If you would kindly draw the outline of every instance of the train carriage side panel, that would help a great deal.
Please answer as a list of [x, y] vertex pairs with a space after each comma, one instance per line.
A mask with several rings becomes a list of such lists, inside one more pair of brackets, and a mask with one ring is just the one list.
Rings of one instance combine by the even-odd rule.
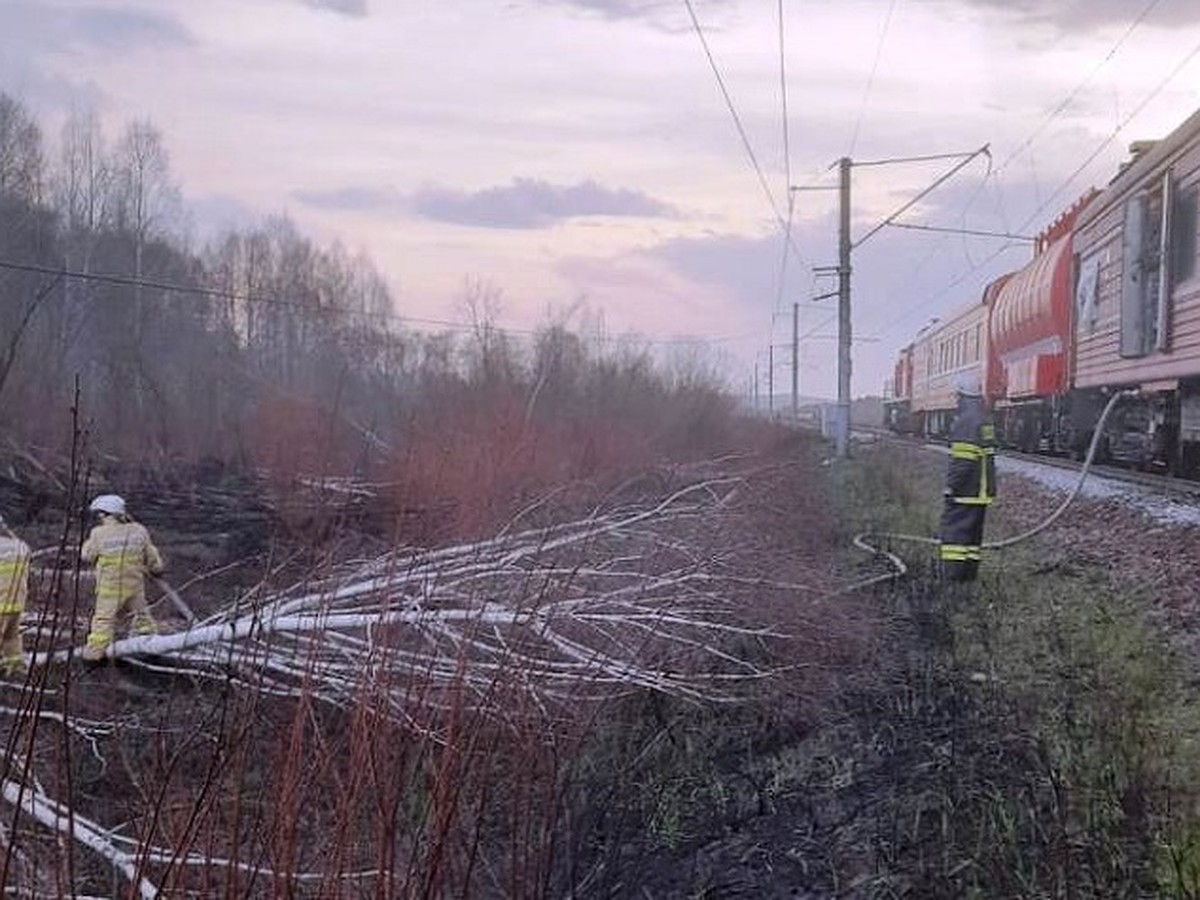
[[913, 419], [914, 432], [922, 435], [927, 433], [927, 418], [931, 409], [930, 398], [930, 369], [932, 350], [932, 338], [934, 331], [930, 329], [923, 329], [917, 336], [911, 346], [911, 367], [912, 377], [910, 391], [910, 408]]
[[1200, 190], [1200, 116], [1198, 112], [1168, 137], [1141, 154], [1080, 217], [1076, 238], [1078, 266], [1075, 300], [1076, 351], [1073, 382], [1077, 388], [1165, 384], [1200, 375], [1200, 273], [1197, 264], [1197, 197]]
[[1200, 471], [1200, 269], [1197, 207], [1200, 203], [1200, 115], [1198, 111], [1167, 137], [1151, 145], [1133, 146], [1141, 152], [1080, 217], [1075, 240], [1076, 257], [1074, 385], [1078, 393], [1118, 387], [1139, 388], [1140, 397], [1122, 404], [1105, 430], [1106, 452], [1119, 461], [1191, 472]]
[[961, 374], [974, 370], [984, 384], [986, 347], [987, 308], [983, 302], [976, 302], [956, 313], [946, 321], [921, 334], [913, 346], [914, 387], [912, 404], [914, 412], [920, 412], [924, 419], [926, 435], [946, 436], [957, 404], [956, 386]]

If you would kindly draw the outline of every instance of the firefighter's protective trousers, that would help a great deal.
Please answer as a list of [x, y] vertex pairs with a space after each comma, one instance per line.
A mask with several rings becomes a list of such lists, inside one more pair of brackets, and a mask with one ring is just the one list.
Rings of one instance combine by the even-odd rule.
[[81, 559], [95, 566], [96, 600], [84, 657], [99, 659], [113, 640], [121, 617], [125, 614], [132, 616], [132, 630], [138, 634], [153, 634], [158, 630], [145, 601], [144, 578], [147, 573], [157, 574], [163, 570], [163, 562], [146, 529], [140, 523], [110, 519], [93, 528], [81, 550]]
[[20, 626], [27, 599], [30, 559], [30, 549], [22, 540], [0, 535], [0, 668], [7, 674], [18, 672], [24, 667], [23, 648]]
[[941, 520], [939, 553], [943, 576], [952, 581], [970, 581], [976, 579], [980, 560], [986, 510], [995, 497], [994, 427], [986, 418], [982, 398], [960, 397], [958, 413], [951, 428], [951, 442], [945, 492], [945, 503]]

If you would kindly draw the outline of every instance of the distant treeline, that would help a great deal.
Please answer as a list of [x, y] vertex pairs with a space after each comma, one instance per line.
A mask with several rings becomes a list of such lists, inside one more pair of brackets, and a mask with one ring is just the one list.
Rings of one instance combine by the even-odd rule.
[[312, 243], [286, 218], [276, 217], [196, 246], [160, 131], [149, 121], [133, 121], [112, 139], [91, 112], [73, 114], [52, 147], [22, 102], [0, 92], [0, 433], [25, 446], [67, 447], [77, 421], [94, 452], [140, 460], [217, 458], [229, 462], [286, 463], [296, 470], [361, 470], [372, 458], [395, 458], [420, 433], [470, 409], [473, 422], [481, 410], [527, 429], [549, 422], [558, 430], [612, 433], [602, 422], [617, 420], [642, 440], [659, 437], [677, 421], [663, 410], [685, 408], [684, 423], [722, 403], [715, 366], [691, 347], [664, 367], [643, 343], [580, 336], [559, 321], [520, 341], [494, 324], [498, 291], [481, 282], [464, 284], [465, 329], [426, 335], [404, 328], [385, 280], [366, 256]]

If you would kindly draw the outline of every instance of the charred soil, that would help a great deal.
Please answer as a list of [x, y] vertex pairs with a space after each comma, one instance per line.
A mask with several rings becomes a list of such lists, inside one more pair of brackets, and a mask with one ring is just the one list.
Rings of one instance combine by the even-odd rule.
[[[80, 723], [69, 742], [19, 719], [8, 748], [33, 747], [44, 785], [84, 815], [136, 836], [137, 845], [209, 855], [187, 867], [146, 854], [141, 871], [177, 896], [399, 896], [683, 898], [1195, 896], [1196, 826], [1180, 802], [1197, 770], [1185, 752], [1195, 702], [1148, 612], [1121, 587], [1135, 562], [1161, 574], [1163, 563], [1131, 550], [1113, 567], [1086, 555], [1085, 518], [1067, 518], [1056, 542], [986, 566], [976, 588], [948, 594], [918, 551], [906, 578], [861, 592], [842, 589], [881, 566], [854, 554], [848, 540], [860, 528], [927, 530], [936, 515], [938, 465], [880, 449], [843, 468], [822, 465], [823, 443], [783, 434], [766, 450], [700, 464], [666, 466], [602, 486], [574, 486], [529, 509], [521, 525], [542, 525], [592, 507], [647, 509], [690, 484], [731, 486], [703, 516], [673, 521], [650, 535], [653, 552], [633, 554], [635, 532], [616, 536], [610, 572], [642, 564], [660, 580], [687, 570], [729, 616], [719, 653], [756, 674], [708, 698], [630, 685], [602, 700], [530, 695], [515, 681], [488, 688], [506, 715], [475, 715], [456, 692], [415, 684], [398, 719], [364, 678], [357, 701], [330, 707], [306, 691], [248, 690], [245, 678], [181, 670], [166, 660], [65, 671], [39, 667], [25, 685], [4, 687], [14, 701], [69, 711]], [[404, 517], [395, 504], [350, 484], [309, 483], [286, 490], [245, 474], [199, 467], [170, 474], [112, 468], [89, 484], [123, 492], [171, 562], [171, 580], [199, 616], [211, 613], [264, 584], [296, 584], [318, 563], [362, 558], [389, 548]], [[79, 491], [63, 493], [61, 479], [18, 459], [8, 465], [0, 494], [29, 542], [69, 554], [77, 547]], [[46, 890], [45, 865], [63, 866], [62, 847], [20, 816], [8, 884]], [[1008, 485], [995, 527], [1023, 528], [1043, 504], [1029, 486]], [[104, 866], [80, 856], [71, 889], [101, 892], [114, 884]], [[561, 555], [557, 566], [579, 572], [598, 567], [599, 546]], [[642, 654], [669, 673], [696, 662], [647, 643]], [[1170, 569], [1162, 602], [1175, 609], [1187, 571]], [[76, 639], [86, 626], [86, 590], [73, 597]]]

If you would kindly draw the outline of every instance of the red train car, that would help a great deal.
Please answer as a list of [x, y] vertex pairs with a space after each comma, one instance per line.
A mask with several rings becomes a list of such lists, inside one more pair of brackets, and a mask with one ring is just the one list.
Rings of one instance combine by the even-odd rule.
[[893, 375], [884, 391], [884, 426], [895, 432], [901, 434], [920, 433], [919, 423], [914, 418], [912, 409], [913, 345], [910, 344], [901, 350], [895, 364]]
[[1072, 416], [1069, 373], [1072, 326], [1073, 270], [1073, 232], [1078, 216], [1097, 194], [1093, 191], [1084, 196], [1037, 237], [1034, 258], [1023, 268], [992, 283], [988, 288], [989, 324], [987, 394], [993, 408], [1000, 443], [1027, 451], [1044, 450], [1053, 452], [1073, 449], [1083, 437]]
[[977, 312], [986, 314], [985, 346], [976, 361], [971, 335], [975, 321], [960, 315], [931, 331], [924, 329], [905, 351], [912, 375], [908, 387], [911, 414], [926, 434], [937, 434], [947, 417], [947, 375], [980, 364], [1002, 444], [1029, 450], [1082, 453], [1092, 441], [1102, 410], [1115, 390], [1124, 393], [1099, 438], [1100, 459], [1200, 477], [1200, 114], [1199, 110], [1163, 140], [1131, 144], [1132, 158], [1102, 191], [1090, 191], [1038, 236], [1034, 258], [1024, 267], [989, 284]]

